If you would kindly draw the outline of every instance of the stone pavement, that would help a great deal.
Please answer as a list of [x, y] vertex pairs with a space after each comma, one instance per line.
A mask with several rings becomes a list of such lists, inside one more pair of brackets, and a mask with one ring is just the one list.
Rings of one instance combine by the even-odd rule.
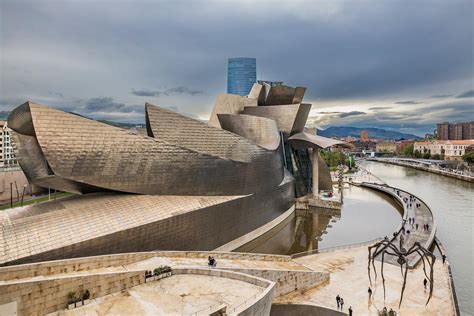
[[345, 300], [344, 311], [345, 313], [351, 305], [355, 315], [376, 315], [385, 305], [389, 311], [390, 307], [401, 315], [453, 315], [454, 311], [447, 265], [443, 265], [440, 260], [436, 261], [434, 269], [434, 288], [433, 295], [429, 304], [424, 306], [430, 290], [423, 288], [424, 275], [420, 264], [417, 268], [408, 270], [407, 282], [403, 301], [400, 310], [398, 307], [403, 280], [398, 267], [391, 265], [384, 265], [384, 275], [386, 279], [386, 298], [384, 304], [382, 281], [380, 274], [380, 262], [375, 262], [378, 274], [377, 282], [373, 282], [373, 295], [370, 300], [367, 292], [369, 283], [367, 272], [368, 252], [367, 246], [348, 250], [344, 250], [307, 256], [295, 259], [295, 261], [317, 271], [331, 272], [330, 279], [316, 287], [303, 292], [293, 292], [275, 299], [279, 303], [310, 304], [335, 309], [336, 305], [335, 297], [339, 294]]
[[68, 311], [66, 310], [54, 314], [61, 315], [174, 315], [187, 315], [196, 313], [207, 316], [210, 307], [224, 304], [229, 307], [236, 306], [262, 292], [263, 288], [249, 283], [222, 277], [197, 275], [176, 275], [171, 277], [162, 279], [157, 282], [151, 282], [134, 287], [128, 290], [94, 300], [91, 304]]

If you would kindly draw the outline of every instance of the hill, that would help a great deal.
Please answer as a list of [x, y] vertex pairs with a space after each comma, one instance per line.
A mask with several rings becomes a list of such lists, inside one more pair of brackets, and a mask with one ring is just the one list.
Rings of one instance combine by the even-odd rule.
[[346, 126], [332, 126], [324, 130], [318, 130], [318, 135], [329, 137], [343, 137], [352, 136], [358, 138], [360, 137], [360, 131], [368, 131], [369, 138], [384, 139], [390, 140], [405, 139], [421, 139], [421, 137], [411, 134], [403, 133], [395, 131], [382, 129], [378, 128], [366, 128]]

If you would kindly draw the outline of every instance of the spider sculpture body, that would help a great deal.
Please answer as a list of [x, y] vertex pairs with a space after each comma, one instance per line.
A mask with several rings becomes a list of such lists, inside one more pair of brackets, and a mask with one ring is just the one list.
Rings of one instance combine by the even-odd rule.
[[[381, 272], [384, 294], [384, 301], [385, 299], [385, 278], [383, 272], [385, 255], [391, 255], [397, 257], [397, 262], [400, 266], [403, 282], [399, 304], [399, 309], [401, 305], [406, 284], [408, 265], [408, 256], [409, 256], [415, 253], [420, 255], [423, 265], [423, 269], [425, 276], [428, 281], [430, 286], [430, 290], [426, 305], [429, 303], [432, 295], [434, 283], [433, 272], [434, 274], [434, 268], [435, 256], [425, 248], [418, 242], [416, 242], [408, 249], [404, 248], [401, 241], [398, 248], [392, 241], [387, 238], [373, 245], [368, 247], [369, 254], [368, 257], [368, 271], [369, 281], [372, 287], [371, 272], [371, 264], [374, 271], [376, 282], [377, 274], [375, 266], [375, 257], [381, 254]], [[429, 265], [430, 269], [429, 277], [426, 271], [426, 265]]]

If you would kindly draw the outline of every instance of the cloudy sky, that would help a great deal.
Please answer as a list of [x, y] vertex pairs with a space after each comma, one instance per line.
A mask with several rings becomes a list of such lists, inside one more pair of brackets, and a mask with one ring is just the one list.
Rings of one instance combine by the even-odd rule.
[[262, 0], [216, 1], [36, 0], [0, 0], [0, 80], [0, 110], [8, 110], [28, 100], [102, 119], [129, 122], [144, 122], [143, 109], [145, 101], [207, 120], [217, 94], [226, 92], [226, 58], [245, 56], [257, 58], [257, 75], [259, 79], [281, 80], [290, 85], [307, 86], [305, 101], [313, 103], [309, 124], [324, 128], [331, 125], [372, 126], [419, 134], [432, 131], [438, 121], [462, 121], [474, 119], [474, 21], [474, 1], [451, 0], [371, 1], [270, 1]]

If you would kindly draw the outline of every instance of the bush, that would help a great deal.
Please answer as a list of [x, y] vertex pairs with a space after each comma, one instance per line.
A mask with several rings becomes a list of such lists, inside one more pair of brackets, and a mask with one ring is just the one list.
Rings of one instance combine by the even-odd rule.
[[414, 144], [412, 143], [407, 145], [403, 148], [402, 153], [402, 155], [407, 157], [411, 157], [413, 156]]
[[425, 152], [423, 155], [423, 159], [430, 159], [431, 158], [431, 154], [429, 152]]
[[86, 300], [90, 298], [90, 291], [88, 290], [86, 290], [83, 295], [83, 300]]
[[474, 151], [467, 153], [462, 156], [463, 161], [468, 162], [466, 163], [473, 164], [474, 162]]
[[171, 272], [171, 267], [167, 266], [160, 266], [156, 268], [155, 268], [153, 272], [155, 276], [157, 276], [161, 274]]
[[414, 158], [422, 158], [422, 154], [419, 150], [415, 150], [413, 154]]
[[76, 302], [77, 300], [76, 293], [75, 291], [71, 291], [69, 292], [68, 292], [67, 296], [68, 304], [72, 304]]
[[440, 160], [441, 158], [442, 157], [438, 154], [434, 154], [431, 158], [435, 160]]

